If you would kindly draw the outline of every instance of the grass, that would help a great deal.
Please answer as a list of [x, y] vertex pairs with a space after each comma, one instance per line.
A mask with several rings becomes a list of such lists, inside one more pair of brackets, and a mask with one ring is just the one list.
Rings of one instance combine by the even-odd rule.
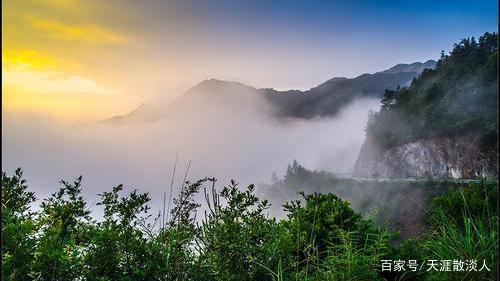
[[[451, 272], [439, 272], [428, 276], [427, 280], [496, 280], [496, 270], [498, 246], [498, 235], [497, 231], [498, 223], [498, 217], [496, 211], [490, 202], [486, 188], [497, 188], [495, 187], [487, 187], [485, 183], [481, 183], [474, 187], [475, 190], [460, 189], [454, 192], [455, 197], [461, 196], [462, 212], [461, 214], [448, 213], [445, 209], [437, 208], [433, 217], [434, 221], [433, 223], [434, 227], [428, 238], [422, 243], [422, 248], [424, 252], [424, 257], [428, 259], [447, 260], [470, 261], [477, 261], [478, 270], [483, 266], [483, 262], [485, 262], [490, 271], [484, 269], [481, 271]], [[470, 201], [481, 206], [473, 206]], [[475, 195], [475, 198], [470, 198], [471, 193]], [[480, 198], [484, 201], [471, 200]]]

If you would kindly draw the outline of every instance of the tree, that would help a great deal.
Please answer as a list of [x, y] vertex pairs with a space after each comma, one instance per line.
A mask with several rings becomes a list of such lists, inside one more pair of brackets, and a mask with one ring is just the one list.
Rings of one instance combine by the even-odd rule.
[[85, 235], [86, 229], [90, 220], [90, 211], [87, 207], [86, 202], [81, 195], [81, 184], [82, 178], [81, 176], [72, 183], [61, 180], [62, 187], [49, 198], [43, 201], [41, 205], [41, 212], [38, 222], [40, 229], [40, 235], [35, 251], [36, 261], [33, 266], [33, 270], [36, 278], [43, 280], [73, 280], [80, 277], [83, 271], [84, 266], [84, 262], [82, 250], [86, 247], [88, 240]]
[[386, 89], [384, 94], [381, 100], [383, 110], [387, 110], [392, 106], [396, 104], [396, 99], [399, 89], [396, 91]]
[[2, 172], [2, 280], [28, 280], [33, 278], [31, 270], [31, 266], [35, 259], [35, 246], [36, 240], [35, 235], [37, 228], [34, 222], [35, 213], [31, 211], [31, 206], [36, 200], [34, 193], [29, 191], [21, 169], [18, 167], [12, 177], [7, 176], [5, 172]]
[[272, 267], [273, 262], [278, 263], [276, 258], [280, 253], [273, 245], [275, 234], [280, 233], [275, 230], [276, 224], [274, 220], [265, 217], [264, 212], [269, 206], [267, 200], [261, 200], [254, 195], [254, 185], [249, 185], [245, 191], [238, 190], [236, 182], [232, 181], [230, 185], [224, 187], [221, 192], [216, 192], [214, 187], [209, 194], [205, 189], [205, 196], [209, 209], [201, 226], [198, 245], [200, 253], [200, 259], [204, 267], [208, 269], [207, 275], [213, 280], [265, 280], [270, 279], [269, 272], [264, 268], [268, 266]]
[[153, 263], [148, 263], [143, 261], [155, 259], [154, 253], [149, 252], [148, 235], [152, 238], [153, 234], [145, 221], [150, 217], [146, 214], [149, 210], [148, 202], [150, 201], [148, 193], [139, 193], [135, 190], [131, 191], [128, 196], [120, 196], [120, 192], [124, 189], [122, 185], [118, 185], [109, 192], [105, 192], [98, 195], [101, 199], [97, 204], [104, 207], [104, 220], [91, 228], [91, 241], [86, 258], [86, 264], [90, 265], [89, 270], [84, 272], [88, 279], [121, 280], [141, 280], [152, 279], [155, 274], [154, 269], [150, 265]]

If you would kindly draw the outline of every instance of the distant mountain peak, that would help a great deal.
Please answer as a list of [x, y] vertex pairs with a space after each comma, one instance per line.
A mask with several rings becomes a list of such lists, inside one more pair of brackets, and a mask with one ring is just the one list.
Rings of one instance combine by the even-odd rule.
[[154, 110], [157, 108], [148, 104], [142, 103], [144, 104], [141, 104], [131, 112], [127, 115], [136, 114], [141, 114], [147, 112], [151, 112], [149, 111]]
[[191, 92], [199, 90], [206, 91], [211, 91], [218, 90], [222, 88], [224, 88], [224, 89], [228, 87], [233, 88], [238, 88], [255, 90], [256, 89], [252, 87], [239, 82], [234, 81], [230, 81], [213, 78], [209, 79], [207, 79], [200, 82], [196, 85], [188, 90], [187, 92]]
[[421, 73], [424, 69], [429, 68], [433, 69], [436, 67], [437, 61], [433, 60], [428, 60], [424, 63], [420, 62], [416, 62], [409, 64], [403, 64], [405, 63], [398, 64], [384, 71], [378, 72], [381, 73], [391, 73], [410, 72]]
[[125, 115], [121, 115], [115, 116], [101, 121], [98, 123], [107, 124], [113, 124], [118, 125], [124, 123], [130, 122], [135, 123], [150, 122], [157, 121], [164, 118], [164, 114], [160, 108], [149, 105], [144, 103], [139, 105], [139, 106], [129, 113]]

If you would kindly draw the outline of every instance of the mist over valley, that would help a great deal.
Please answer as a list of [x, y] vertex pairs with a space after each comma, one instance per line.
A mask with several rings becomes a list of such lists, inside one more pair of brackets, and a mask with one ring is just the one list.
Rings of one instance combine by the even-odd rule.
[[114, 0], [58, 1], [48, 0], [2, 0], [2, 266], [1, 280], [81, 281], [92, 280], [213, 281], [354, 280], [365, 281], [496, 280], [498, 257], [498, 9], [496, 1], [340, 1]]

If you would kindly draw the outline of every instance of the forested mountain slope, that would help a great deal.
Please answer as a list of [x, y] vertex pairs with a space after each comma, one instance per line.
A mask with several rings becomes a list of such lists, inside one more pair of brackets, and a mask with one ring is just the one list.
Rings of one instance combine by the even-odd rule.
[[306, 91], [297, 91], [281, 92], [270, 89], [265, 89], [259, 90], [264, 93], [267, 100], [275, 107], [277, 115], [281, 117], [289, 117], [309, 119], [315, 117], [322, 117], [335, 115], [342, 107], [357, 98], [372, 97], [378, 98], [382, 96], [385, 89], [395, 89], [399, 86], [403, 86], [409, 84], [411, 80], [422, 72], [425, 68], [434, 68], [436, 64], [434, 60], [429, 60], [424, 63], [417, 62], [410, 64], [399, 64], [387, 70], [371, 74], [363, 74], [352, 79], [341, 77], [333, 78], [321, 84]]
[[435, 69], [427, 69], [407, 87], [396, 90], [387, 90], [381, 101], [381, 110], [371, 116], [367, 126], [367, 136], [355, 166], [354, 175], [360, 177], [423, 177], [427, 176], [453, 178], [495, 177], [497, 173], [497, 65], [498, 35], [494, 33], [486, 33], [477, 40], [473, 38], [465, 39], [455, 45], [448, 55], [442, 54]]

